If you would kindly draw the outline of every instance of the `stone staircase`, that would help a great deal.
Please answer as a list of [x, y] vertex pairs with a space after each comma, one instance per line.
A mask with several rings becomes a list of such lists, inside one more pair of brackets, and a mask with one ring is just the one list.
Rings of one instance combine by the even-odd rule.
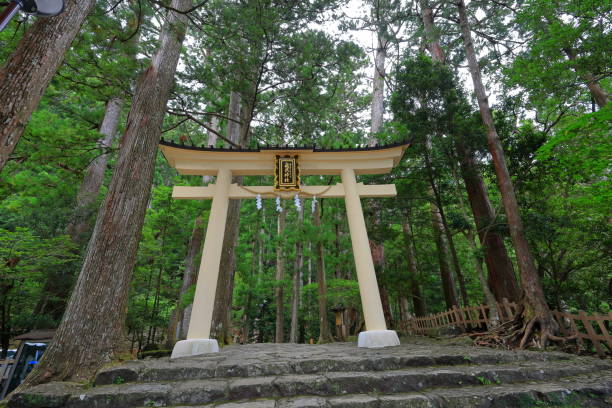
[[167, 358], [128, 362], [101, 370], [96, 377], [94, 387], [68, 383], [49, 383], [10, 397], [8, 408], [142, 408], [146, 407], [289, 408], [328, 407], [332, 408], [453, 407], [612, 407], [612, 361], [553, 352], [503, 351], [424, 339], [404, 339], [402, 346], [385, 349], [361, 349], [350, 343], [338, 343], [325, 345], [261, 344], [225, 347], [220, 353], [173, 360]]

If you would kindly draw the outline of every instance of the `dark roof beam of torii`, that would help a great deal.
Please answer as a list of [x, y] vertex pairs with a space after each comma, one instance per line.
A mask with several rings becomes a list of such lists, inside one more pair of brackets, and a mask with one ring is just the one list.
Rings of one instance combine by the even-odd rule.
[[177, 169], [180, 174], [189, 175], [216, 175], [220, 169], [229, 169], [233, 175], [270, 175], [274, 173], [274, 156], [279, 155], [298, 155], [300, 163], [300, 174], [305, 175], [339, 175], [344, 168], [354, 170], [356, 174], [384, 174], [390, 172], [392, 168], [398, 164], [410, 143], [406, 141], [380, 146], [364, 146], [340, 148], [327, 148], [312, 146], [263, 146], [255, 148], [223, 148], [187, 146], [161, 140], [160, 147], [169, 164]]

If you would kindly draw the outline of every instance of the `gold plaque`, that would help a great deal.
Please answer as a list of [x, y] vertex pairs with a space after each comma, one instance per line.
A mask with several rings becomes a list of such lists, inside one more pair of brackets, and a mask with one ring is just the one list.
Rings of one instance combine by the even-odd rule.
[[298, 156], [282, 156], [276, 155], [275, 160], [275, 172], [274, 187], [276, 191], [300, 191], [300, 180]]

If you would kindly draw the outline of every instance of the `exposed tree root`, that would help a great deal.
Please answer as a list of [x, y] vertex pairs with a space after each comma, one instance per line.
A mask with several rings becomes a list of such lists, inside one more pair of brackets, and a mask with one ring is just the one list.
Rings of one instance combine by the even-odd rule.
[[576, 340], [577, 336], [564, 337], [558, 336], [559, 328], [558, 324], [552, 315], [540, 314], [535, 314], [528, 308], [521, 306], [517, 312], [513, 320], [508, 321], [484, 333], [472, 334], [475, 339], [474, 344], [480, 346], [508, 349], [524, 349], [528, 347], [535, 347], [543, 349], [553, 342], [560, 346], [563, 350], [567, 351], [567, 344]]

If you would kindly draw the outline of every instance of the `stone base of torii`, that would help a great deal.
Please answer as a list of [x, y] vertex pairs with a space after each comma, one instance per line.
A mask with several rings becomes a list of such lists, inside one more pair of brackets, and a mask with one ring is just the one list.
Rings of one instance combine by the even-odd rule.
[[[161, 148], [169, 163], [183, 174], [216, 175], [216, 184], [203, 187], [174, 187], [173, 197], [179, 199], [212, 199], [212, 203], [195, 293], [187, 339], [177, 342], [172, 353], [172, 358], [191, 356], [219, 351], [218, 341], [210, 338], [213, 310], [227, 216], [229, 199], [254, 198], [259, 194], [263, 197], [280, 195], [272, 187], [256, 186], [245, 188], [231, 183], [232, 175], [269, 174], [270, 167], [264, 159], [273, 160], [274, 154], [287, 153], [285, 148], [238, 152], [229, 150], [187, 148], [163, 142]], [[390, 197], [396, 195], [395, 185], [364, 185], [356, 182], [356, 170], [364, 174], [375, 174], [386, 173], [398, 162], [408, 144], [403, 144], [384, 148], [364, 148], [338, 152], [319, 151], [296, 148], [291, 149], [291, 154], [299, 153], [301, 174], [340, 174], [342, 183], [334, 186], [303, 186], [300, 191], [318, 198], [335, 198], [344, 197], [366, 329], [358, 338], [358, 346], [370, 348], [396, 346], [400, 344], [396, 331], [387, 330], [361, 203], [361, 197]], [[279, 193], [289, 198], [294, 196], [296, 192]]]

